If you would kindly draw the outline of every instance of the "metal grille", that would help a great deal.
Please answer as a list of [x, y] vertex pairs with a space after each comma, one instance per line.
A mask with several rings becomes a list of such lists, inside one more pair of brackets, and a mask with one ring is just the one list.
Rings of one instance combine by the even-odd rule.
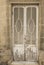
[[13, 34], [12, 32], [13, 36], [13, 50], [14, 60], [17, 61], [37, 61], [37, 57], [38, 53], [37, 54], [38, 50], [37, 44], [38, 44], [36, 40], [37, 38], [37, 33], [36, 35], [37, 29], [36, 27], [37, 25], [36, 21], [37, 23], [37, 18], [36, 20], [37, 16], [37, 7], [35, 6], [17, 6], [15, 7], [14, 5], [13, 10], [13, 14], [14, 12], [13, 16], [13, 20], [14, 18], [13, 23], [14, 23], [13, 26]]

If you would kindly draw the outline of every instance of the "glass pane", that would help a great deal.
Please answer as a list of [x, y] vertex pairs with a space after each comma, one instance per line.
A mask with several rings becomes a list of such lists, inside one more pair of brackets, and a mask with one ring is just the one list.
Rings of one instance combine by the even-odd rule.
[[17, 33], [20, 32], [22, 27], [21, 26], [22, 24], [20, 19], [19, 18], [16, 22], [16, 31]]
[[24, 18], [23, 20], [24, 16], [23, 18], [24, 14], [24, 12], [23, 8], [19, 8], [17, 7], [15, 8], [14, 9], [14, 40], [15, 44], [19, 44], [23, 43], [23, 24]]
[[27, 26], [27, 31], [26, 35], [27, 33], [26, 39], [26, 43], [29, 43], [26, 45], [28, 45], [26, 49], [26, 60], [29, 61], [36, 61], [37, 59], [37, 53], [36, 40], [36, 8], [32, 7], [28, 7], [27, 10], [27, 22], [26, 20]]
[[[27, 34], [28, 34], [28, 39], [31, 41], [29, 42], [31, 45], [32, 43], [36, 45], [36, 8], [33, 7], [29, 7], [27, 8]], [[32, 41], [32, 42], [31, 42]]]
[[32, 43], [36, 45], [36, 8], [34, 6], [32, 9], [32, 17], [34, 25], [34, 27], [33, 25], [34, 31], [32, 35]]
[[35, 26], [36, 24], [36, 8], [33, 7], [32, 10], [32, 18], [34, 21]]

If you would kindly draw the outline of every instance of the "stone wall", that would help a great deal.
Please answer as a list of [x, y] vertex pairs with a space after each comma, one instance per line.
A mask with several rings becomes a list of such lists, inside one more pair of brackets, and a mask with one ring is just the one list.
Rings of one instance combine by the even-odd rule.
[[8, 4], [7, 0], [0, 0], [0, 62], [5, 62], [9, 60], [10, 59], [11, 59], [10, 55], [11, 56], [10, 44], [9, 39], [9, 28], [8, 24], [9, 26], [8, 21], [9, 23], [8, 16]]
[[6, 0], [0, 0], [0, 45], [4, 45], [8, 42], [6, 42], [7, 38], [6, 34], [7, 35], [6, 31], [7, 33], [7, 24], [6, 20], [7, 22], [6, 10]]
[[43, 50], [44, 50], [44, 0], [42, 0], [41, 3], [40, 8], [41, 6], [41, 11], [40, 22], [40, 28], [41, 26], [40, 33], [40, 49]]
[[[4, 49], [4, 54], [6, 53], [6, 51], [9, 52], [10, 49], [10, 45], [11, 45], [11, 3], [15, 3], [16, 2], [16, 3], [22, 2], [23, 3], [23, 2], [26, 2], [26, 3], [29, 2], [30, 3], [30, 2], [34, 2], [37, 3], [38, 1], [39, 5], [38, 6], [39, 7], [39, 18], [38, 19], [39, 19], [39, 24], [38, 25], [39, 26], [39, 35], [38, 35], [38, 40], [40, 40], [38, 41], [39, 49], [41, 49], [44, 50], [44, 0], [0, 0], [0, 54], [1, 54], [1, 52], [3, 52]], [[6, 55], [4, 55], [4, 58], [7, 58], [6, 56], [8, 56], [9, 57], [9, 54], [8, 55], [7, 54]], [[2, 51], [1, 50], [2, 50]], [[2, 58], [3, 59], [3, 58]]]

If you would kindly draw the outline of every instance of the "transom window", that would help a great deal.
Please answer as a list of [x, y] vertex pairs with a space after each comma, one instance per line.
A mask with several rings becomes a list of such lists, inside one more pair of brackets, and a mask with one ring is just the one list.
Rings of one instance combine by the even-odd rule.
[[23, 6], [18, 5], [14, 5], [16, 6], [13, 6], [12, 11], [13, 12], [12, 19], [12, 44], [13, 48], [12, 46], [13, 50], [13, 53], [14, 61], [37, 61], [38, 59], [38, 6], [34, 5], [25, 6], [21, 5]]

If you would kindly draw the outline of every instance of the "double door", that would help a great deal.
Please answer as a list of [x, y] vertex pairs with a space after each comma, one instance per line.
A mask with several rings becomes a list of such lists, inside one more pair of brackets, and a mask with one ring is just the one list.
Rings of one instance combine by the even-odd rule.
[[21, 5], [23, 6], [18, 5], [15, 5], [14, 7], [13, 5], [12, 12], [13, 12], [12, 19], [12, 40], [13, 52], [14, 60], [17, 61], [37, 61], [38, 59], [38, 6], [33, 6], [35, 5], [31, 6], [33, 5], [25, 6]]

